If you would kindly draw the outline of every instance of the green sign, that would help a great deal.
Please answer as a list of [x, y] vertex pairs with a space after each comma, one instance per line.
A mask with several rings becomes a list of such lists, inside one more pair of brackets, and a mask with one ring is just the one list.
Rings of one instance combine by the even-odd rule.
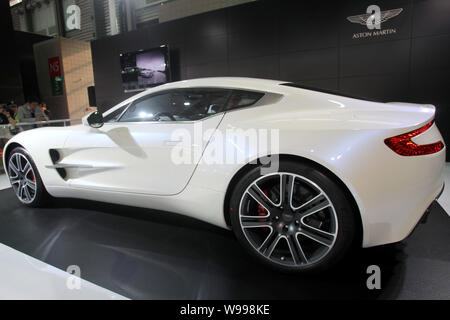
[[63, 94], [63, 82], [61, 77], [52, 77], [51, 80], [52, 95], [54, 96], [58, 96]]
[[48, 58], [49, 72], [51, 82], [52, 94], [54, 96], [63, 95], [63, 81], [61, 75], [61, 66], [59, 56]]

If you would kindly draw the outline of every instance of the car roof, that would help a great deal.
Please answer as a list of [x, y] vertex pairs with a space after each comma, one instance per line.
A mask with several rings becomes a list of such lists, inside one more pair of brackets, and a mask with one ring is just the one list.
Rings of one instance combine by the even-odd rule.
[[165, 84], [157, 87], [159, 89], [185, 88], [194, 87], [217, 87], [232, 88], [243, 89], [266, 90], [269, 88], [275, 91], [279, 84], [286, 82], [282, 81], [273, 80], [252, 78], [240, 77], [208, 77], [206, 78], [201, 78], [178, 81]]

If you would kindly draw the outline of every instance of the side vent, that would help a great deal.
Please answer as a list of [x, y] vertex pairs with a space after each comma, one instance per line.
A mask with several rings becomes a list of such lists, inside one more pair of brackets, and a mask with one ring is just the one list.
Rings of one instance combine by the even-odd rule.
[[[50, 149], [49, 151], [50, 157], [54, 165], [55, 164], [60, 160], [60, 153], [55, 149]], [[65, 169], [63, 168], [56, 168], [56, 170], [61, 177], [62, 179], [66, 179], [67, 175], [67, 173]]]
[[60, 160], [60, 155], [58, 151], [54, 149], [50, 149], [49, 151], [50, 157], [54, 165], [55, 164]]

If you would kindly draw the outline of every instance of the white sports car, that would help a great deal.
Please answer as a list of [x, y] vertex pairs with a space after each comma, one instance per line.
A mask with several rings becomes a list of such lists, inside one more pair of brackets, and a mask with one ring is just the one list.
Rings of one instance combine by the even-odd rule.
[[322, 91], [317, 91], [278, 81], [243, 78], [207, 78], [170, 83], [143, 92], [117, 105], [103, 114], [95, 112], [85, 117], [82, 124], [69, 127], [46, 127], [23, 132], [12, 138], [4, 149], [4, 165], [14, 191], [21, 202], [32, 207], [40, 206], [53, 197], [72, 197], [170, 211], [196, 218], [221, 227], [231, 228], [245, 249], [262, 262], [279, 269], [290, 271], [318, 271], [333, 265], [355, 244], [366, 247], [396, 242], [406, 238], [444, 188], [443, 171], [445, 160], [445, 147], [442, 136], [434, 123], [435, 107], [431, 105], [371, 102]]

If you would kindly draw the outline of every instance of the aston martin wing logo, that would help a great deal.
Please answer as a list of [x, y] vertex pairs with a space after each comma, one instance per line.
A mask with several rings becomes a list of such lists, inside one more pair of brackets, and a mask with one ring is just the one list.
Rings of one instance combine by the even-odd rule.
[[[380, 23], [382, 23], [400, 14], [403, 10], [403, 8], [396, 8], [398, 9], [393, 9], [380, 12]], [[370, 13], [366, 14], [356, 15], [347, 17], [347, 20], [353, 23], [355, 23], [363, 25], [367, 25], [367, 22], [370, 17], [374, 15]]]

